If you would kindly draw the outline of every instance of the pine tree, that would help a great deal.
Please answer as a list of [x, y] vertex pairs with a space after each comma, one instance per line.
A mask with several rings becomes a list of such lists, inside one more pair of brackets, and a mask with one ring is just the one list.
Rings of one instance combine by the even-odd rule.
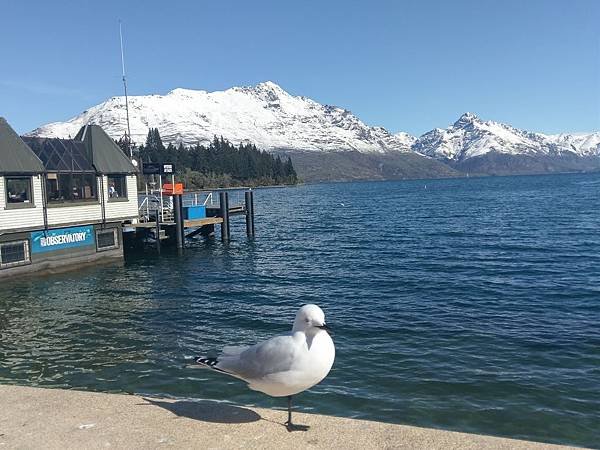
[[165, 148], [158, 129], [153, 128], [148, 131], [146, 143], [139, 147], [140, 158], [145, 162], [172, 162], [179, 174], [183, 177], [189, 188], [203, 188], [219, 186], [223, 187], [242, 184], [254, 184], [297, 183], [297, 175], [290, 157], [283, 161], [281, 156], [275, 156], [267, 152], [257, 149], [255, 145], [250, 143], [240, 143], [237, 147], [222, 137], [214, 136], [212, 142], [207, 146], [197, 145], [186, 148], [181, 142], [176, 146], [170, 143]]
[[160, 152], [165, 150], [158, 128], [151, 128], [148, 133], [146, 141], [146, 146], [156, 150]]
[[291, 158], [289, 155], [285, 164], [284, 174], [287, 179], [288, 182], [292, 183], [296, 183], [297, 181], [297, 174], [293, 166]]
[[115, 140], [115, 142], [121, 149], [125, 155], [129, 157], [130, 152], [129, 149], [129, 140], [127, 136], [122, 136], [119, 140]]

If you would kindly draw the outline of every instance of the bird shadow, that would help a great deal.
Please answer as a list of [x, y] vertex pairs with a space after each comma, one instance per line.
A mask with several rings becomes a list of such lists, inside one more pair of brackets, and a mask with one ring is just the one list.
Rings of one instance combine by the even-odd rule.
[[206, 422], [233, 424], [249, 423], [261, 420], [263, 418], [257, 413], [249, 409], [224, 403], [208, 401], [193, 401], [181, 400], [171, 402], [148, 398], [142, 398], [148, 403], [143, 405], [153, 405], [167, 410], [179, 417], [184, 417]]

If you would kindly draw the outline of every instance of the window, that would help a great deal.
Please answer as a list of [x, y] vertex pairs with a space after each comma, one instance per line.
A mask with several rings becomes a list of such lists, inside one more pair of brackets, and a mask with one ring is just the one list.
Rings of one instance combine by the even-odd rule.
[[48, 173], [46, 179], [46, 196], [48, 202], [54, 202], [59, 200], [60, 196], [58, 185], [58, 178], [57, 174], [53, 173]]
[[26, 241], [17, 241], [0, 244], [0, 268], [5, 268], [27, 264], [30, 262], [29, 247], [29, 242], [25, 240]]
[[125, 175], [108, 175], [108, 194], [110, 199], [123, 198], [127, 198], [127, 180]]
[[49, 173], [47, 175], [46, 190], [48, 202], [53, 203], [69, 201], [80, 201], [93, 200], [97, 198], [96, 179], [96, 174], [63, 174]]
[[117, 228], [114, 228], [109, 230], [100, 230], [96, 232], [97, 250], [100, 251], [118, 248]]
[[6, 198], [8, 207], [13, 207], [29, 205], [33, 205], [32, 190], [31, 177], [6, 177]]
[[96, 198], [96, 176], [93, 174], [72, 174], [72, 200], [76, 201], [79, 200], [90, 200]]

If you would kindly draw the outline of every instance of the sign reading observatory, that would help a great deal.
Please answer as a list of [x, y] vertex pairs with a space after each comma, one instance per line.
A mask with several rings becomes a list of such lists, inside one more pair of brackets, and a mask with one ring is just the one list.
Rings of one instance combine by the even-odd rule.
[[95, 243], [93, 230], [93, 226], [85, 226], [81, 227], [75, 227], [44, 231], [31, 232], [32, 253], [40, 253], [53, 251], [70, 248], [87, 246]]

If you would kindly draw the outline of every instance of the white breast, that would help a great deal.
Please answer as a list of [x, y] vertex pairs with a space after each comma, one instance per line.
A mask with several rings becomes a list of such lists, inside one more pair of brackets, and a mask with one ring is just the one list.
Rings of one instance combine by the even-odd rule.
[[327, 376], [331, 369], [335, 358], [335, 348], [331, 337], [324, 331], [319, 331], [310, 342], [305, 342], [295, 355], [294, 360], [288, 370], [267, 374], [259, 379], [247, 380], [251, 389], [263, 392], [270, 396], [279, 397], [297, 394], [312, 387], [320, 382]]

